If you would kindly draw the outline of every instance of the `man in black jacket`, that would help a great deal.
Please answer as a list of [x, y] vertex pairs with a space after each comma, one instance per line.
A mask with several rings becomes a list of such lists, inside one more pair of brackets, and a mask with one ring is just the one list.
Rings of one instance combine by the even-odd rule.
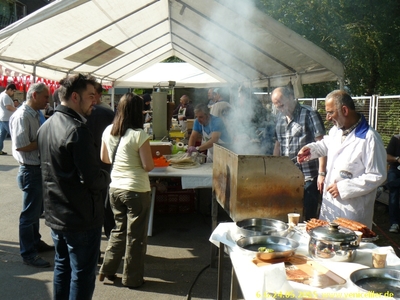
[[86, 124], [86, 116], [90, 115], [95, 103], [94, 81], [80, 74], [66, 77], [60, 81], [59, 95], [61, 100], [61, 105], [57, 106], [54, 115], [38, 130], [38, 144], [41, 162], [46, 225], [50, 226], [56, 253], [55, 258], [53, 292], [53, 299], [92, 299], [95, 283], [97, 260], [99, 252], [103, 219], [103, 207], [104, 201], [101, 196], [101, 191], [109, 185], [110, 177], [108, 173], [101, 169], [97, 157], [96, 148], [93, 136]]

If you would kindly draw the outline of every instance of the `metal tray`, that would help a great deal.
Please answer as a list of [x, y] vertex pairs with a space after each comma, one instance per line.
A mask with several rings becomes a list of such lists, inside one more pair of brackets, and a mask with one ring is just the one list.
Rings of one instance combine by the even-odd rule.
[[268, 261], [264, 261], [256, 259], [252, 261], [258, 266], [262, 266], [270, 264], [284, 262], [285, 264], [285, 269], [288, 280], [293, 281], [314, 287], [323, 288], [345, 284], [346, 280], [341, 277], [327, 268], [315, 261], [305, 256], [295, 254], [295, 255], [285, 258], [276, 259]]
[[[287, 238], [275, 236], [264, 236], [260, 236], [244, 237], [240, 239], [236, 242], [238, 246], [242, 248], [243, 250], [254, 254], [258, 259], [263, 260], [268, 260], [272, 259], [292, 256], [295, 252], [299, 246], [298, 242]], [[275, 250], [273, 252], [268, 253], [262, 252], [258, 252], [258, 247], [264, 247]]]
[[382, 293], [382, 294], [396, 299], [400, 299], [400, 271], [398, 270], [386, 268], [375, 269], [373, 268], [369, 268], [365, 269], [361, 269], [354, 272], [350, 276], [350, 280], [362, 290], [377, 293]]

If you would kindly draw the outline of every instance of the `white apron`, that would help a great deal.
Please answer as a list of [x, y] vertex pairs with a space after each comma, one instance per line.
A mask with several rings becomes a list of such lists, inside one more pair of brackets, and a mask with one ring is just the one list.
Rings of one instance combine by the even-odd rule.
[[180, 117], [185, 117], [186, 109], [181, 107], [178, 112], [178, 119], [179, 125], [181, 129], [182, 132], [185, 132], [186, 130], [186, 121], [180, 119]]
[[[202, 144], [210, 140], [211, 139], [211, 135], [206, 133], [204, 130], [204, 128], [203, 126], [202, 133]], [[209, 163], [213, 161], [213, 147], [212, 147], [208, 149], [207, 150], [207, 162], [209, 162]], [[223, 142], [220, 138], [218, 141], [219, 144], [223, 144]]]

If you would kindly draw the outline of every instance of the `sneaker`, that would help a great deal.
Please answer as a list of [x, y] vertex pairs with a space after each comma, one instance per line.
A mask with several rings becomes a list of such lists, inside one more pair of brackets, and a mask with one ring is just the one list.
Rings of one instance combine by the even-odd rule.
[[50, 263], [42, 259], [41, 257], [37, 256], [31, 259], [23, 259], [23, 262], [24, 264], [39, 268], [43, 268], [50, 267]]
[[1, 151], [0, 150], [0, 155], [7, 155], [7, 152]]
[[392, 224], [389, 230], [389, 232], [394, 233], [398, 233], [400, 229], [398, 224]]
[[44, 241], [40, 240], [37, 246], [36, 247], [37, 252], [39, 253], [43, 252], [52, 251], [54, 250], [54, 246], [51, 246], [45, 243]]

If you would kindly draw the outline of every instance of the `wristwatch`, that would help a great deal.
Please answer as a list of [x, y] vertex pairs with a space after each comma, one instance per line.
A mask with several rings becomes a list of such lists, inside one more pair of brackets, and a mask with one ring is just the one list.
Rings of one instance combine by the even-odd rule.
[[199, 146], [198, 147], [197, 145], [196, 150], [199, 151]]
[[326, 176], [326, 173], [324, 172], [319, 172], [318, 175], [321, 176]]
[[395, 159], [397, 163], [400, 157], [398, 155]]

